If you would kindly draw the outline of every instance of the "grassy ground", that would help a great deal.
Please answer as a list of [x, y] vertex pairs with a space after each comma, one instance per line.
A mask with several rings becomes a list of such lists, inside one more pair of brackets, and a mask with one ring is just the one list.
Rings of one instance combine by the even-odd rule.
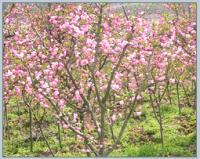
[[[129, 123], [118, 148], [111, 153], [110, 156], [154, 156], [195, 156], [196, 152], [196, 115], [194, 110], [190, 107], [183, 107], [180, 116], [176, 104], [171, 105], [167, 104], [162, 106], [162, 113], [164, 118], [163, 122], [164, 134], [164, 147], [161, 146], [160, 141], [160, 137], [159, 126], [153, 115], [152, 110], [148, 103], [144, 103], [142, 108], [143, 114], [140, 119], [133, 119], [132, 117]], [[12, 109], [10, 108], [8, 116], [9, 124], [9, 133], [10, 139], [4, 139], [3, 151], [4, 156], [51, 156], [47, 146], [40, 133], [36, 134], [38, 131], [33, 124], [33, 138], [34, 136], [33, 152], [30, 152], [29, 130], [28, 113], [21, 107], [16, 108], [16, 101], [13, 101], [13, 105]], [[85, 154], [80, 151], [80, 148], [83, 147], [83, 143], [76, 141], [74, 135], [61, 129], [62, 148], [60, 147], [58, 139], [58, 131], [56, 123], [47, 113], [43, 127], [45, 135], [53, 151], [57, 157], [78, 157], [85, 156]], [[114, 133], [118, 135], [122, 121], [118, 120], [115, 125], [114, 129]]]
[[182, 109], [181, 117], [178, 113], [178, 109], [174, 106], [167, 106], [163, 107], [164, 123], [163, 125], [164, 129], [164, 148], [160, 143], [160, 137], [159, 126], [157, 122], [153, 117], [152, 113], [148, 111], [148, 106], [144, 106], [144, 111], [146, 111], [146, 118], [143, 119], [143, 121], [138, 121], [132, 120], [128, 127], [128, 131], [124, 135], [121, 144], [122, 148], [114, 151], [110, 156], [139, 156], [137, 157], [152, 156], [195, 156], [196, 150], [196, 132], [194, 131], [195, 127], [195, 117], [194, 113], [190, 108], [186, 108]]

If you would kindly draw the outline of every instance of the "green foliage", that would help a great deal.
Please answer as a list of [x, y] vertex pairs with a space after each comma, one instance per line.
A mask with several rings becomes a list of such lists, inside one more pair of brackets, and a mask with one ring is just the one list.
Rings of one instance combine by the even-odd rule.
[[[149, 111], [150, 108], [148, 104], [144, 104], [143, 108], [143, 112], [146, 114], [147, 118], [146, 120], [142, 121], [133, 122], [133, 125], [128, 124], [128, 131], [124, 134], [120, 148], [112, 152], [111, 156], [117, 156], [124, 157], [122, 156], [131, 157], [133, 156], [138, 157], [162, 157], [160, 156], [167, 157], [179, 156], [190, 157], [195, 156], [196, 152], [196, 133], [194, 132], [195, 128], [193, 127], [189, 127], [192, 133], [185, 134], [179, 132], [184, 130], [182, 128], [183, 123], [188, 125], [193, 124], [194, 126], [196, 122], [195, 113], [193, 109], [189, 107], [183, 107], [181, 116], [178, 115], [178, 110], [177, 105], [173, 104], [174, 105], [165, 105], [162, 107], [162, 111], [164, 118], [164, 147], [161, 146], [160, 141], [160, 137], [159, 126], [153, 115], [152, 111]], [[184, 118], [187, 117], [187, 120], [180, 120], [180, 118]], [[139, 131], [140, 128], [143, 128], [143, 132]], [[148, 137], [148, 140], [145, 140], [145, 137]], [[118, 131], [116, 127], [115, 130]]]
[[[163, 148], [160, 142], [160, 134], [158, 122], [154, 117], [152, 110], [148, 102], [143, 103], [142, 107], [142, 111], [146, 118], [135, 119], [131, 118], [123, 135], [119, 145], [117, 147], [109, 156], [117, 157], [157, 157], [180, 156], [191, 157], [196, 155], [196, 134], [195, 130], [196, 121], [196, 117], [194, 109], [190, 107], [184, 106], [181, 111], [180, 116], [178, 113], [178, 107], [176, 104], [176, 96], [173, 96], [173, 105], [163, 102], [161, 109], [163, 117], [164, 139], [164, 146]], [[19, 113], [16, 105], [17, 99], [12, 99], [9, 104], [12, 105], [12, 112], [8, 113], [9, 124], [11, 136], [10, 140], [6, 138], [4, 141], [4, 156], [13, 156], [44, 157], [48, 156], [51, 157], [51, 154], [40, 132], [33, 143], [33, 152], [30, 152], [30, 146], [28, 130], [29, 127], [27, 118], [28, 112], [25, 112], [23, 108], [23, 104], [20, 104], [20, 108]], [[61, 135], [62, 149], [60, 148], [58, 138], [58, 131], [56, 122], [53, 120], [52, 116], [47, 114], [44, 120], [43, 129], [50, 146], [56, 157], [86, 157], [86, 154], [81, 152], [79, 148], [84, 147], [83, 143], [75, 139], [75, 135], [70, 131], [66, 131], [61, 128]], [[113, 130], [115, 137], [119, 134], [123, 120], [118, 118], [113, 126]], [[22, 123], [22, 128], [19, 124], [15, 124], [19, 118], [18, 114], [20, 114], [21, 121], [27, 121]], [[44, 112], [40, 108], [37, 115], [39, 116]], [[109, 144], [112, 144], [111, 134], [107, 134], [110, 139]], [[33, 135], [35, 136], [35, 131], [36, 125], [34, 125]], [[110, 128], [106, 127], [106, 132]], [[71, 110], [70, 107], [66, 112]]]

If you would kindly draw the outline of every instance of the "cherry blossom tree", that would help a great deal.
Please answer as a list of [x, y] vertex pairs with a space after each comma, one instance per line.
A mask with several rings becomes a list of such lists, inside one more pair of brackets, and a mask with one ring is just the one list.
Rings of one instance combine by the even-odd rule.
[[[104, 156], [108, 156], [118, 145], [134, 110], [139, 101], [145, 94], [149, 95], [154, 114], [160, 126], [162, 142], [163, 144], [162, 129], [162, 116], [160, 112], [161, 102], [168, 88], [171, 83], [188, 82], [195, 81], [195, 59], [196, 37], [195, 18], [184, 18], [182, 14], [180, 19], [173, 19], [162, 17], [158, 22], [152, 23], [144, 18], [143, 13], [139, 13], [132, 15], [122, 6], [123, 13], [118, 13], [106, 14], [105, 9], [108, 4], [53, 4], [43, 7], [37, 4], [29, 4], [18, 3], [9, 6], [4, 16], [4, 105], [6, 105], [11, 97], [16, 97], [23, 101], [27, 105], [30, 112], [38, 105], [46, 111], [52, 112], [52, 117], [58, 121], [58, 124], [62, 124], [66, 130], [72, 131], [76, 136], [78, 140], [83, 141], [85, 146], [84, 151], [87, 155]], [[121, 127], [119, 134], [113, 133], [113, 126], [118, 119], [122, 120]], [[119, 114], [118, 109], [122, 110], [123, 114]], [[46, 142], [53, 155], [47, 140]]]

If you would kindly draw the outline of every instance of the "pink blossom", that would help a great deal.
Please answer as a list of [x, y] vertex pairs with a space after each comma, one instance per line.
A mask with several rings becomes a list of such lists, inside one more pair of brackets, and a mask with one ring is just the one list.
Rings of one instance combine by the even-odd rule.
[[55, 92], [54, 90], [54, 97], [57, 98], [58, 98], [59, 92], [57, 89]]
[[96, 45], [96, 41], [92, 39], [87, 39], [86, 44], [88, 47], [92, 47], [94, 49]]
[[62, 9], [62, 8], [59, 4], [55, 9], [55, 11], [61, 11]]
[[5, 20], [5, 23], [9, 23], [10, 21], [9, 17], [8, 19], [7, 17]]
[[129, 82], [129, 85], [130, 89], [134, 90], [137, 86], [136, 82], [133, 80], [132, 80], [130, 84]]
[[[90, 27], [88, 26], [90, 25], [84, 25], [81, 27], [81, 31], [84, 33], [88, 31]], [[93, 45], [92, 47], [94, 47]]]
[[8, 73], [7, 71], [6, 76], [8, 76], [8, 77], [13, 75], [12, 71], [8, 70]]
[[82, 152], [88, 153], [86, 152], [91, 152], [90, 149], [82, 149]]
[[58, 48], [57, 47], [53, 47], [55, 48], [51, 49], [52, 51], [52, 55], [56, 55], [58, 51]]
[[66, 130], [67, 129], [71, 126], [68, 124], [63, 124], [63, 126]]
[[175, 83], [175, 79], [169, 79], [170, 84], [171, 83]]
[[45, 89], [49, 87], [48, 83], [44, 83], [41, 87]]
[[177, 51], [174, 53], [179, 54], [182, 50], [182, 48], [180, 47], [178, 47]]
[[93, 86], [93, 83], [91, 82], [87, 82], [87, 86], [89, 87]]
[[46, 103], [44, 103], [43, 106], [45, 108], [49, 108], [49, 105]]
[[77, 122], [78, 116], [78, 114], [77, 113], [73, 113], [73, 121], [76, 122]]
[[94, 74], [98, 77], [99, 77], [103, 74], [99, 71], [98, 71]]
[[32, 84], [32, 80], [31, 77], [27, 77], [27, 81], [30, 86]]
[[65, 100], [61, 99], [60, 101], [59, 99], [59, 105], [62, 107], [66, 106], [65, 105]]
[[58, 67], [58, 62], [53, 62], [51, 66], [52, 68], [52, 69], [56, 70]]
[[64, 68], [64, 64], [60, 62], [58, 66], [58, 70], [62, 70]]
[[120, 86], [116, 84], [112, 84], [111, 87], [112, 89], [116, 91], [120, 89]]
[[120, 101], [119, 102], [120, 105], [124, 105], [124, 101], [122, 100]]
[[75, 99], [77, 102], [81, 101], [81, 98], [80, 93], [77, 89], [75, 92]]
[[142, 112], [134, 112], [134, 114], [137, 118], [138, 117], [142, 115]]
[[139, 94], [137, 97], [137, 100], [143, 99], [142, 98]]
[[78, 135], [77, 134], [77, 139], [81, 141], [85, 140], [84, 139], [82, 136]]
[[70, 26], [69, 22], [65, 22], [64, 24], [60, 26], [60, 29], [65, 29], [69, 27]]
[[192, 76], [192, 80], [196, 80], [196, 76]]
[[83, 66], [87, 65], [88, 64], [88, 60], [86, 59], [84, 59], [80, 61], [80, 65]]
[[35, 73], [35, 77], [38, 81], [41, 75], [42, 75], [41, 72], [37, 72]]
[[47, 87], [46, 89], [46, 93], [50, 93], [51, 89], [52, 88]]
[[157, 81], [161, 81], [165, 80], [165, 76], [160, 76], [162, 77], [158, 77], [157, 80]]
[[125, 47], [126, 44], [127, 46], [128, 42], [129, 41], [123, 40], [120, 44], [119, 42], [119, 46], [122, 48]]
[[104, 91], [105, 91], [107, 87], [107, 85], [103, 85], [99, 88]]
[[82, 10], [82, 6], [80, 5], [78, 5], [77, 8], [78, 11], [81, 11]]
[[21, 89], [17, 86], [15, 86], [15, 90], [17, 94], [17, 95], [21, 95]]
[[50, 83], [51, 88], [52, 87], [56, 87], [58, 84], [56, 80], [55, 80], [51, 82]]
[[116, 58], [115, 57], [111, 57], [110, 59], [112, 62], [116, 62]]
[[111, 117], [112, 122], [115, 122], [116, 120], [116, 115], [114, 113]]
[[25, 90], [30, 94], [32, 94], [32, 92], [33, 92], [31, 87], [27, 86], [26, 86]]

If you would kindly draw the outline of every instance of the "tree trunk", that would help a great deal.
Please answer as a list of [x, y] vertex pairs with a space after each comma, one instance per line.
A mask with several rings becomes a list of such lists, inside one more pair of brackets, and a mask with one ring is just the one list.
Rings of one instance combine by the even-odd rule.
[[5, 103], [4, 106], [4, 122], [3, 126], [4, 134], [3, 135], [8, 139], [10, 139], [9, 130], [8, 126], [9, 128], [8, 119], [7, 107], [7, 103]]
[[179, 116], [181, 113], [181, 108], [180, 101], [179, 88], [179, 81], [177, 81], [176, 84], [176, 90], [178, 101]]
[[30, 107], [29, 110], [29, 132], [30, 138], [29, 136], [30, 140], [30, 152], [33, 152], [33, 142], [32, 129], [32, 113]]
[[60, 124], [61, 123], [57, 123], [58, 129], [58, 137], [60, 149], [62, 149], [61, 137]]

